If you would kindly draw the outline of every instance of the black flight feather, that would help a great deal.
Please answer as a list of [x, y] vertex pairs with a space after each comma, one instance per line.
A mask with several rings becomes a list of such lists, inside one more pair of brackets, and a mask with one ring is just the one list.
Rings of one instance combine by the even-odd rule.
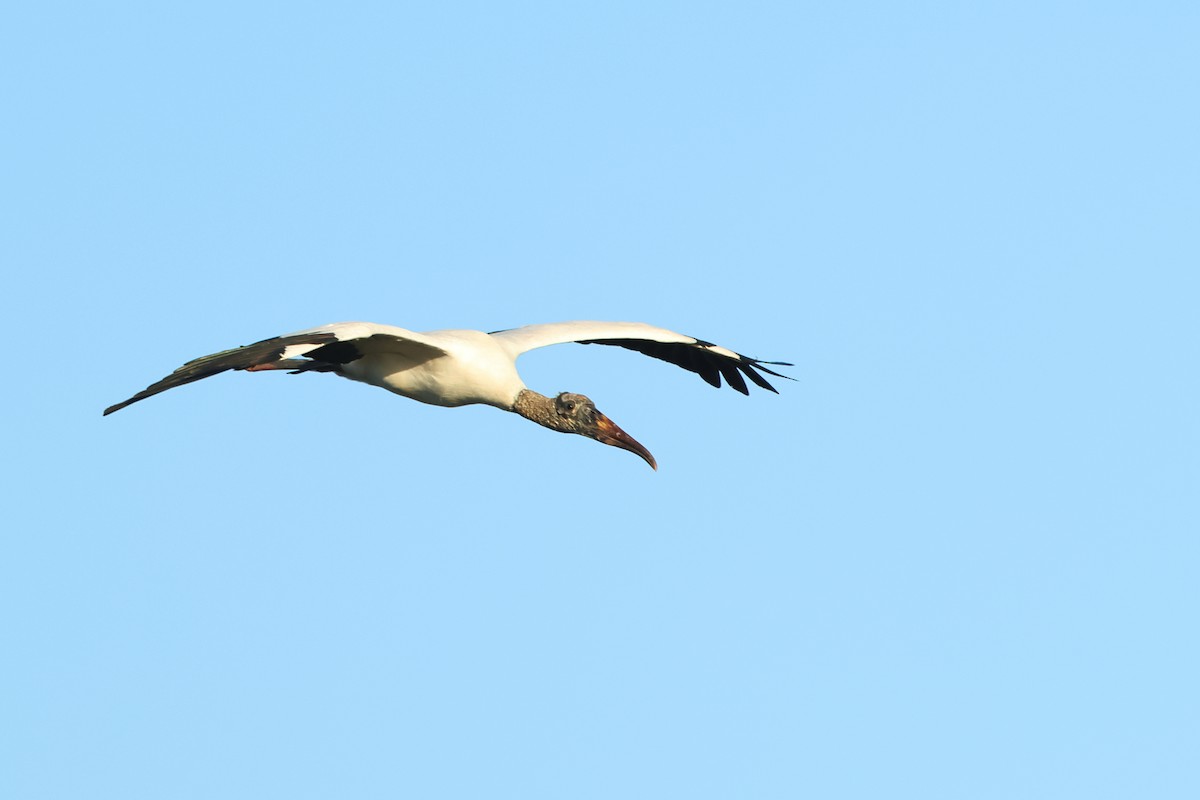
[[276, 337], [248, 345], [197, 358], [184, 364], [169, 375], [126, 400], [105, 409], [103, 415], [108, 415], [129, 405], [167, 390], [230, 370], [239, 370], [274, 362], [281, 358], [286, 347], [301, 344], [325, 344], [338, 341], [335, 333], [319, 332], [282, 337]]
[[604, 339], [579, 341], [580, 344], [597, 344], [623, 347], [666, 362], [696, 373], [710, 385], [720, 388], [722, 375], [730, 387], [743, 394], [749, 395], [748, 387], [742, 375], [746, 375], [759, 387], [777, 393], [776, 389], [757, 372], [756, 368], [776, 377], [792, 380], [791, 378], [776, 372], [762, 365], [793, 366], [786, 362], [762, 361], [738, 354], [733, 358], [714, 351], [712, 343], [699, 340], [689, 343], [668, 343], [638, 339]]

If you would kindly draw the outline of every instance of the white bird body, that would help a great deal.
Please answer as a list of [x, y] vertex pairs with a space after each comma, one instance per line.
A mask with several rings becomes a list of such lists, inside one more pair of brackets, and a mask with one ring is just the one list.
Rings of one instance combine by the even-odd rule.
[[424, 334], [425, 338], [436, 342], [444, 355], [431, 355], [426, 348], [418, 347], [382, 352], [368, 352], [362, 357], [343, 366], [341, 373], [345, 377], [380, 387], [405, 397], [438, 406], [455, 407], [471, 404], [484, 404], [510, 411], [521, 390], [526, 388], [517, 371], [515, 363], [492, 336], [476, 330], [440, 330]]
[[756, 370], [784, 378], [764, 365], [787, 364], [756, 360], [696, 338], [642, 323], [581, 321], [535, 325], [495, 332], [454, 329], [418, 333], [398, 327], [364, 322], [337, 323], [311, 328], [195, 359], [132, 397], [105, 410], [106, 415], [165, 390], [230, 370], [259, 371], [330, 372], [428, 404], [450, 407], [479, 403], [514, 412], [557, 431], [578, 433], [638, 454], [654, 467], [656, 462], [646, 449], [599, 412], [587, 396], [565, 393], [551, 399], [527, 388], [517, 372], [516, 359], [524, 352], [548, 345], [571, 342], [621, 346], [699, 373], [711, 385], [720, 387], [722, 378], [740, 393], [749, 394], [744, 377], [763, 388], [776, 391]]

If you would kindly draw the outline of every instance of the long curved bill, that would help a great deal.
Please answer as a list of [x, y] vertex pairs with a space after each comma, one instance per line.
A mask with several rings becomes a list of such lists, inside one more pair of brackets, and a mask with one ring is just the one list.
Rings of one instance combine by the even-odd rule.
[[653, 469], [657, 470], [656, 461], [650, 452], [642, 445], [626, 433], [602, 413], [596, 410], [595, 415], [597, 425], [596, 440], [634, 453], [644, 459]]

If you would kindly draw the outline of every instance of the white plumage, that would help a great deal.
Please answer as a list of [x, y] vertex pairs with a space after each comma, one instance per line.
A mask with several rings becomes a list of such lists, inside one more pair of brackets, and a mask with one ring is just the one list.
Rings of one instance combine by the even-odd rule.
[[516, 370], [516, 360], [524, 351], [567, 342], [621, 346], [693, 371], [718, 388], [723, 377], [730, 386], [748, 395], [747, 379], [766, 390], [776, 391], [759, 372], [785, 378], [764, 365], [791, 365], [754, 359], [702, 340], [643, 323], [578, 321], [535, 325], [489, 333], [472, 330], [411, 331], [394, 326], [363, 322], [337, 323], [299, 331], [189, 361], [171, 374], [128, 399], [104, 410], [106, 415], [165, 390], [230, 370], [261, 371], [328, 372], [376, 386], [425, 403], [450, 407], [481, 403], [517, 413], [555, 431], [580, 434], [636, 453], [655, 467], [651, 454], [596, 409], [589, 397], [565, 392], [552, 399], [529, 390]]

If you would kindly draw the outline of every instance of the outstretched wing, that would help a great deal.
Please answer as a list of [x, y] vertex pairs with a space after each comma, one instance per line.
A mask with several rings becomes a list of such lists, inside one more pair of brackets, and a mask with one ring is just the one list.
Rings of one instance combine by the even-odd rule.
[[533, 325], [490, 333], [514, 358], [520, 354], [540, 347], [569, 342], [620, 346], [671, 363], [698, 374], [711, 385], [720, 388], [722, 376], [728, 385], [744, 394], [749, 394], [744, 375], [759, 387], [774, 392], [778, 392], [760, 373], [793, 380], [763, 365], [793, 366], [786, 362], [765, 361], [748, 357], [709, 342], [643, 323], [626, 322], [576, 321]]
[[195, 359], [184, 364], [169, 375], [126, 400], [105, 409], [103, 414], [108, 415], [129, 405], [170, 389], [230, 370], [291, 369], [298, 371], [336, 371], [339, 366], [359, 358], [366, 352], [418, 350], [427, 357], [443, 355], [445, 351], [420, 334], [397, 327], [370, 323], [352, 322], [331, 324], [269, 339]]

